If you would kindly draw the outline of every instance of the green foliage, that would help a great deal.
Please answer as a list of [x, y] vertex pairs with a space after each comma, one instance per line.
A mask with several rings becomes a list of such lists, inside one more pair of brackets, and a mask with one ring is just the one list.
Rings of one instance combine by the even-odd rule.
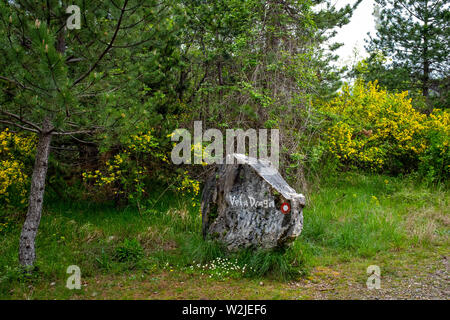
[[[448, 59], [450, 47], [448, 34], [449, 20], [448, 4], [441, 0], [422, 0], [418, 1], [408, 0], [397, 1], [389, 0], [376, 0], [376, 5], [378, 9], [378, 19], [376, 36], [371, 37], [367, 48], [372, 56], [366, 60], [368, 72], [360, 73], [363, 79], [370, 81], [378, 80], [381, 86], [391, 90], [403, 91], [409, 90], [411, 96], [415, 96], [419, 93], [426, 97], [430, 111], [433, 107], [448, 108], [450, 102], [448, 92], [449, 86]], [[380, 55], [384, 59], [379, 59]]]
[[107, 254], [103, 248], [102, 248], [100, 256], [96, 258], [96, 261], [101, 269], [108, 270], [112, 269], [111, 268], [111, 265], [112, 263], [110, 255]]
[[[450, 179], [450, 149], [449, 145], [450, 137], [450, 130], [448, 130], [448, 119], [445, 126], [439, 126], [431, 127], [427, 136], [429, 143], [428, 147], [420, 157], [419, 169], [419, 173], [429, 181], [435, 183], [439, 183], [441, 182], [447, 184]], [[444, 116], [441, 112], [440, 117]]]
[[[109, 144], [122, 134], [138, 131], [162, 118], [157, 117], [163, 103], [168, 108], [171, 104], [171, 89], [166, 75], [177, 65], [176, 41], [174, 37], [182, 20], [182, 16], [174, 15], [177, 8], [172, 2], [163, 6], [152, 0], [144, 6], [138, 0], [122, 1], [126, 8], [135, 8], [131, 11], [123, 11], [110, 1], [98, 4], [82, 1], [75, 1], [82, 13], [82, 28], [78, 30], [65, 30], [66, 19], [65, 6], [53, 0], [42, 7], [35, 3], [27, 2], [17, 6], [12, 2], [3, 2], [0, 6], [1, 64], [2, 70], [1, 110], [19, 114], [23, 118], [40, 126], [45, 117], [49, 118], [57, 131], [108, 130], [110, 138], [100, 140]], [[85, 50], [88, 42], [90, 50]]]
[[271, 277], [283, 280], [287, 280], [297, 278], [308, 273], [308, 264], [309, 260], [304, 253], [299, 250], [296, 250], [298, 246], [280, 250], [249, 250], [238, 253], [238, 259], [241, 265], [243, 264], [247, 270], [247, 276], [254, 277]]
[[[174, 120], [182, 127], [191, 128], [193, 120], [202, 120], [205, 128], [217, 127], [225, 129], [272, 128], [283, 132], [281, 144], [286, 147], [281, 156], [281, 170], [284, 175], [291, 162], [290, 154], [304, 153], [302, 146], [304, 141], [313, 141], [317, 132], [309, 130], [312, 111], [310, 107], [310, 101], [313, 96], [331, 96], [339, 86], [339, 72], [329, 63], [337, 58], [323, 49], [329, 45], [327, 41], [335, 33], [330, 30], [348, 23], [349, 18], [360, 1], [338, 10], [327, 1], [306, 1], [264, 2], [251, 0], [241, 1], [222, 1], [205, 2], [197, 1], [184, 1], [188, 18], [187, 27], [183, 35], [187, 44], [182, 53], [186, 64], [181, 76], [183, 90], [180, 94], [182, 102], [182, 116], [175, 116]], [[289, 174], [295, 187], [306, 187], [305, 163], [300, 163], [295, 167], [290, 167]], [[313, 5], [322, 5], [320, 10], [313, 10]], [[332, 45], [331, 52], [339, 46]]]
[[118, 261], [123, 262], [136, 262], [141, 259], [144, 255], [142, 247], [137, 239], [133, 238], [134, 239], [125, 239], [120, 245], [116, 247], [114, 256]]
[[321, 43], [321, 47], [327, 48], [327, 50], [320, 50], [316, 49], [314, 53], [316, 57], [314, 62], [318, 64], [316, 74], [318, 82], [318, 86], [314, 90], [318, 97], [323, 98], [329, 98], [335, 95], [336, 91], [341, 87], [342, 83], [341, 78], [348, 67], [336, 68], [334, 63], [338, 58], [335, 51], [341, 47], [344, 43], [334, 43], [333, 38], [337, 33], [337, 29], [349, 23], [354, 11], [361, 4], [361, 0], [355, 1], [351, 4], [347, 4], [337, 9], [330, 1], [316, 0], [311, 3], [316, 6], [312, 14], [312, 18], [317, 29], [315, 37], [317, 42]]
[[[210, 2], [192, 0], [172, 1], [162, 4], [152, 0], [144, 6], [137, 0], [123, 1], [119, 4], [107, 1], [99, 5], [75, 0], [82, 13], [82, 28], [68, 31], [62, 26], [66, 17], [64, 5], [52, 0], [42, 7], [28, 2], [16, 8], [10, 3], [3, 3], [0, 8], [1, 57], [0, 107], [7, 119], [9, 114], [16, 114], [39, 127], [44, 118], [50, 118], [56, 132], [79, 131], [80, 135], [57, 136], [53, 139], [54, 153], [49, 173], [51, 189], [60, 197], [78, 198], [80, 182], [74, 177], [83, 172], [90, 177], [84, 180], [94, 198], [108, 200], [112, 197], [140, 206], [148, 194], [147, 190], [153, 178], [169, 185], [175, 178], [184, 182], [185, 171], [174, 178], [173, 169], [166, 170], [165, 157], [171, 145], [166, 137], [175, 127], [188, 126], [195, 120], [203, 120], [205, 126], [219, 126], [223, 128], [277, 128], [288, 131], [282, 143], [290, 149], [282, 158], [282, 170], [288, 167], [290, 154], [302, 153], [299, 138], [314, 133], [304, 130], [306, 120], [311, 114], [308, 104], [312, 95], [330, 95], [339, 85], [339, 72], [329, 65], [336, 58], [320, 48], [335, 32], [326, 32], [349, 22], [349, 18], [360, 1], [338, 10], [326, 1], [288, 1], [282, 4], [273, 2], [223, 0]], [[134, 150], [125, 157], [124, 151], [129, 149], [130, 139], [145, 134], [152, 127], [153, 156], [149, 164], [149, 150], [143, 152]], [[109, 172], [105, 161], [112, 161], [118, 154], [126, 160], [118, 172]], [[296, 166], [290, 166], [290, 176], [295, 180], [299, 175], [304, 185], [304, 162], [298, 161]], [[22, 45], [21, 33], [31, 42]], [[121, 11], [121, 5], [136, 9]], [[326, 4], [317, 11], [312, 6]], [[29, 83], [40, 83], [38, 88]], [[332, 51], [339, 47], [332, 44]], [[74, 169], [72, 163], [80, 164]]]
[[151, 187], [150, 179], [157, 179], [161, 178], [155, 173], [162, 175], [162, 164], [168, 162], [165, 150], [161, 148], [159, 141], [151, 131], [136, 134], [129, 137], [123, 137], [123, 143], [118, 151], [107, 151], [102, 156], [102, 161], [98, 169], [86, 171], [82, 173], [83, 178], [88, 191], [92, 195], [97, 194], [102, 200], [107, 199], [126, 200], [130, 203], [139, 207], [143, 202]]
[[10, 266], [6, 266], [2, 273], [0, 277], [0, 292], [8, 287], [8, 283], [20, 283], [24, 284], [31, 285], [38, 282], [41, 276], [41, 273], [31, 270], [27, 270], [21, 267], [17, 266], [12, 267]]
[[196, 236], [192, 236], [183, 243], [181, 247], [185, 255], [189, 257], [189, 260], [202, 264], [222, 258], [226, 257], [226, 251], [223, 245], [213, 240], [203, 240], [200, 235]]

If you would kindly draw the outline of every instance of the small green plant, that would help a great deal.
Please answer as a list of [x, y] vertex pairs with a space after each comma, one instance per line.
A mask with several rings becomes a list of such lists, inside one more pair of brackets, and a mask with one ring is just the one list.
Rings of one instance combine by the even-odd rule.
[[111, 260], [110, 256], [106, 253], [104, 249], [102, 249], [101, 252], [100, 256], [96, 258], [96, 261], [101, 269], [109, 270], [111, 267]]
[[245, 250], [237, 253], [237, 259], [240, 265], [244, 265], [246, 268], [246, 276], [255, 277], [270, 277], [282, 280], [289, 280], [307, 273], [307, 269], [306, 265], [308, 259], [299, 251], [292, 247], [287, 248], [270, 250]]
[[197, 235], [193, 235], [184, 241], [181, 247], [183, 254], [191, 261], [196, 261], [201, 264], [203, 264], [218, 258], [222, 258], [225, 257], [226, 253], [224, 246], [218, 242], [214, 240], [204, 240], [201, 236]]
[[42, 275], [37, 268], [25, 268], [18, 266], [11, 266], [7, 265], [0, 273], [0, 291], [4, 290], [10, 286], [15, 283], [22, 283], [27, 284], [34, 283], [38, 281]]
[[[427, 181], [432, 182], [444, 182], [449, 180], [450, 176], [450, 147], [449, 149], [450, 132], [448, 129], [448, 122], [446, 126], [447, 129], [441, 128], [437, 125], [435, 125], [428, 135], [430, 145], [421, 157], [419, 167], [419, 173], [426, 178]], [[435, 123], [439, 123], [437, 120]]]
[[138, 240], [134, 238], [135, 239], [125, 239], [115, 250], [115, 259], [120, 262], [136, 262], [143, 258], [144, 254], [143, 249]]

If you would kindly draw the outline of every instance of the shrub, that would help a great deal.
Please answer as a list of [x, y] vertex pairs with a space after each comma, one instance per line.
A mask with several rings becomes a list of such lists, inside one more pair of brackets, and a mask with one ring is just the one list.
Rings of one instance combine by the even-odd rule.
[[181, 169], [173, 170], [167, 157], [168, 151], [162, 145], [162, 141], [155, 136], [153, 130], [123, 138], [120, 146], [115, 150], [107, 150], [102, 154], [103, 159], [97, 169], [86, 171], [82, 173], [84, 183], [91, 196], [93, 194], [100, 200], [123, 200], [136, 206], [140, 209], [153, 200], [148, 198], [150, 190], [155, 190], [155, 185], [160, 182], [177, 193], [190, 196], [194, 207], [199, 205], [198, 196], [200, 188], [199, 181], [192, 179], [187, 171]]
[[329, 121], [324, 142], [330, 153], [338, 160], [342, 167], [354, 167], [374, 171], [383, 171], [393, 173], [400, 173], [409, 172], [416, 169], [420, 166], [423, 172], [432, 177], [441, 176], [448, 174], [449, 167], [444, 165], [446, 158], [448, 161], [449, 112], [436, 110], [428, 116], [415, 110], [407, 96], [408, 92], [392, 93], [380, 89], [376, 82], [367, 84], [360, 80], [351, 87], [346, 84], [336, 98], [319, 106], [320, 111], [328, 116]]
[[431, 182], [442, 182], [450, 180], [450, 151], [449, 147], [450, 135], [450, 113], [446, 111], [435, 110], [429, 117], [427, 134], [428, 146], [425, 151], [420, 157], [419, 172]]
[[125, 239], [115, 250], [115, 259], [121, 262], [136, 262], [140, 260], [144, 255], [143, 249], [137, 239]]
[[10, 131], [7, 127], [4, 131], [0, 132], [0, 206], [4, 207], [8, 205], [16, 207], [22, 207], [26, 205], [26, 201], [32, 160], [36, 143], [36, 138], [32, 135], [18, 134]]
[[161, 150], [158, 141], [151, 131], [145, 132], [125, 138], [125, 142], [120, 147], [118, 151], [114, 152], [110, 150], [103, 153], [103, 161], [99, 168], [95, 170], [86, 170], [82, 175], [88, 190], [95, 194], [100, 194], [102, 198], [107, 198], [111, 196], [116, 199], [124, 199], [139, 206], [142, 199], [146, 194], [146, 179], [150, 177], [153, 173], [152, 167], [154, 162], [168, 162], [167, 158]]

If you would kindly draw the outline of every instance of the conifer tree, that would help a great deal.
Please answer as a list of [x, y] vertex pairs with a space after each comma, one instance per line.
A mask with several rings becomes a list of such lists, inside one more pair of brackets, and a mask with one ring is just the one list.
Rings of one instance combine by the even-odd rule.
[[152, 120], [151, 106], [165, 94], [160, 91], [157, 79], [164, 79], [163, 71], [170, 75], [171, 65], [176, 65], [176, 43], [173, 39], [178, 24], [173, 20], [183, 15], [174, 15], [172, 1], [161, 2], [154, 0], [68, 1], [53, 0], [43, 1], [0, 1], [0, 125], [36, 133], [38, 141], [32, 177], [27, 214], [20, 237], [19, 260], [22, 266], [33, 266], [35, 259], [35, 240], [41, 217], [47, 171], [52, 139], [59, 137], [76, 137], [102, 133], [104, 139], [118, 139], [126, 132], [142, 129]]
[[419, 89], [429, 101], [436, 100], [441, 107], [448, 105], [449, 99], [448, 92], [450, 87], [449, 68], [448, 64], [450, 53], [450, 14], [448, 1], [438, 0], [376, 0], [378, 8], [378, 19], [376, 36], [370, 37], [367, 49], [373, 55], [366, 61], [368, 65], [365, 76], [366, 80], [378, 80], [381, 85], [392, 90], [412, 90]]

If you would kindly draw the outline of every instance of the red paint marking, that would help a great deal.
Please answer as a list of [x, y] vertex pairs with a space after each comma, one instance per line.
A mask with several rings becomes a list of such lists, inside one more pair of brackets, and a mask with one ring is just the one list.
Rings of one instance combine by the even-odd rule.
[[291, 208], [289, 204], [290, 203], [284, 202], [281, 206], [281, 211], [284, 215], [285, 214], [289, 213]]

